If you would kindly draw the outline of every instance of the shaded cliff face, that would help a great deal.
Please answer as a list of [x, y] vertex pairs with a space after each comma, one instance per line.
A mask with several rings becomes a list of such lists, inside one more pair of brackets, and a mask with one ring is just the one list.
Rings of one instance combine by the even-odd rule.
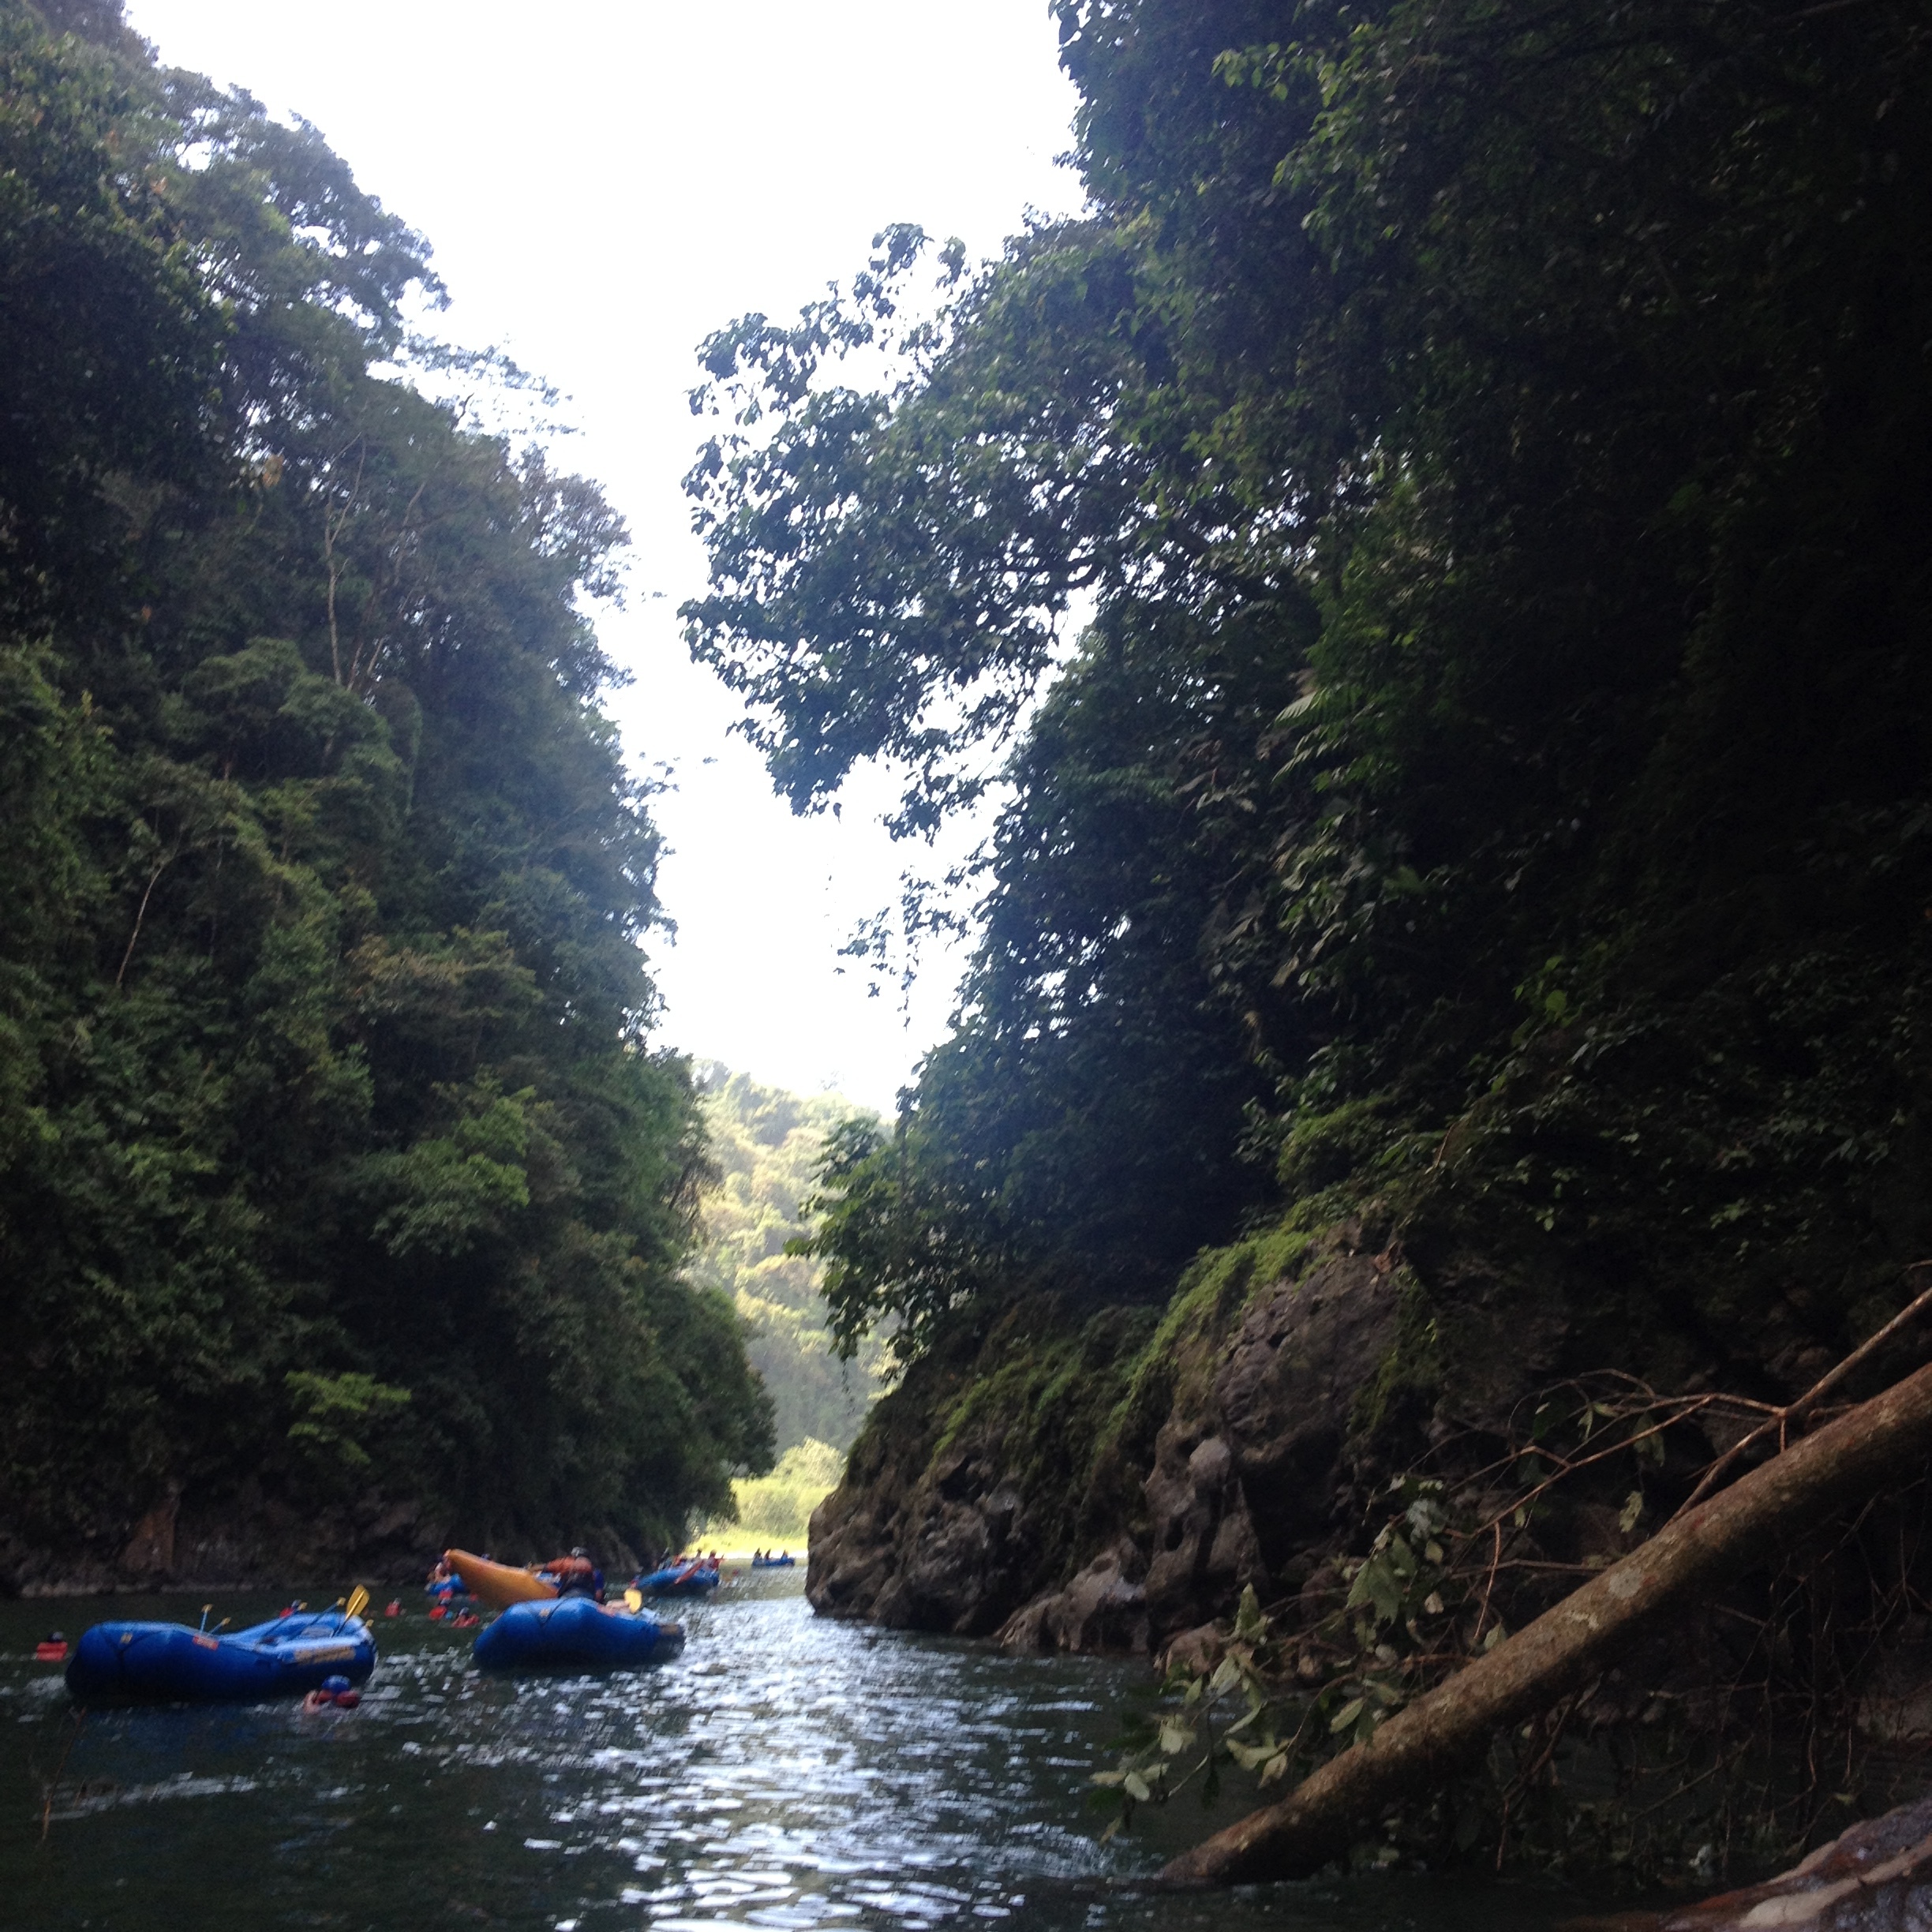
[[844, 1481], [813, 1516], [807, 1593], [821, 1614], [872, 1619], [889, 1626], [980, 1637], [995, 1632], [1018, 1606], [1062, 1579], [1069, 1550], [1107, 1544], [1133, 1511], [1131, 1441], [1140, 1432], [1129, 1371], [1147, 1349], [1154, 1320], [1150, 1310], [1114, 1310], [1086, 1316], [1044, 1299], [1008, 1310], [984, 1332], [957, 1335], [921, 1358], [875, 1410], [849, 1456]]
[[962, 1635], [993, 1635], [1013, 1649], [1151, 1649], [1228, 1610], [1249, 1583], [1266, 1600], [1300, 1588], [1356, 1520], [1382, 1469], [1374, 1447], [1403, 1368], [1403, 1284], [1392, 1256], [1343, 1249], [1289, 1280], [1182, 1298], [1159, 1329], [1103, 1316], [1069, 1334], [1066, 1315], [1009, 1316], [970, 1349], [922, 1361], [880, 1406], [853, 1452], [845, 1481], [813, 1518], [807, 1593], [819, 1612]]
[[[1547, 1397], [1574, 1410], [1582, 1376], [1614, 1361], [1630, 1387], [1679, 1390], [1744, 1386], [1788, 1400], [1832, 1357], [1799, 1344], [1791, 1309], [1774, 1301], [1750, 1327], [1714, 1339], [1685, 1302], [1615, 1294], [1601, 1282], [1524, 1262], [1500, 1268], [1452, 1251], [1432, 1256], [1428, 1275], [1349, 1222], [1322, 1237], [1225, 1251], [1191, 1275], [1166, 1312], [1090, 1310], [1035, 1297], [942, 1342], [875, 1409], [837, 1488], [813, 1517], [807, 1593], [819, 1613], [998, 1641], [1012, 1648], [1159, 1652], [1230, 1613], [1248, 1585], [1264, 1604], [1301, 1604], [1309, 1624], [1346, 1593], [1344, 1562], [1363, 1557], [1393, 1479], [1428, 1465], [1479, 1515], [1515, 1506], [1508, 1468], [1530, 1449]], [[1613, 1559], [1654, 1522], [1628, 1507], [1631, 1478], [1604, 1470], [1540, 1502], [1518, 1551], [1522, 1576], [1498, 1595], [1512, 1625], [1541, 1608], [1557, 1570]], [[1657, 1481], [1681, 1492], [1742, 1426], [1714, 1410], [1657, 1455]]]

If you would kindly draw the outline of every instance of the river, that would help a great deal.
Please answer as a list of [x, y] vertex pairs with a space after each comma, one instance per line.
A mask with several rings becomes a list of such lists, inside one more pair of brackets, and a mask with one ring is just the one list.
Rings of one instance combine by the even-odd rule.
[[[1529, 1889], [1395, 1875], [1183, 1896], [1134, 1888], [1204, 1824], [1189, 1801], [1104, 1846], [1085, 1801], [1088, 1773], [1106, 1762], [1121, 1698], [1145, 1668], [1109, 1659], [1007, 1657], [985, 1648], [814, 1619], [794, 1574], [739, 1578], [684, 1616], [691, 1640], [681, 1659], [642, 1675], [506, 1679], [470, 1668], [468, 1633], [429, 1622], [420, 1594], [406, 1593], [403, 1617], [376, 1623], [382, 1656], [358, 1710], [306, 1716], [294, 1705], [73, 1713], [57, 1669], [31, 1661], [33, 1642], [56, 1623], [71, 1636], [99, 1617], [195, 1616], [183, 1597], [0, 1603], [0, 1924], [118, 1932], [227, 1932], [227, 1928], [544, 1928], [545, 1932], [696, 1932], [696, 1928], [964, 1928], [1002, 1921], [1042, 1932], [1531, 1932], [1579, 1909], [1576, 1900]], [[238, 1626], [281, 1605], [234, 1593], [215, 1605]]]

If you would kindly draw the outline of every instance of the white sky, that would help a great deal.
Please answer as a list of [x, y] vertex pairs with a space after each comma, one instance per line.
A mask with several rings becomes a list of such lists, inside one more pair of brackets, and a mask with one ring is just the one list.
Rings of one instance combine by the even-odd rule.
[[1078, 204], [1077, 182], [1053, 159], [1069, 144], [1073, 104], [1045, 0], [750, 0], [701, 6], [643, 0], [578, 0], [549, 10], [483, 0], [339, 0], [320, 11], [276, 0], [129, 0], [128, 17], [167, 61], [248, 88], [275, 111], [300, 113], [318, 125], [370, 192], [429, 237], [454, 303], [438, 328], [466, 344], [496, 343], [570, 395], [564, 417], [582, 430], [558, 456], [601, 481], [634, 532], [630, 608], [601, 625], [605, 646], [636, 678], [612, 704], [634, 762], [675, 766], [676, 789], [654, 807], [673, 848], [660, 884], [680, 938], [652, 960], [668, 1005], [661, 1039], [803, 1091], [830, 1086], [883, 1110], [945, 1025], [960, 959], [930, 957], [903, 1014], [893, 993], [871, 1000], [858, 971], [838, 973], [837, 948], [859, 920], [897, 899], [900, 870], [927, 855], [892, 846], [874, 816], [891, 788], [861, 780], [838, 818], [796, 819], [771, 795], [761, 762], [728, 732], [736, 702], [687, 657], [673, 613], [703, 582], [680, 484], [700, 435], [686, 403], [700, 337], [751, 309], [782, 317], [858, 266], [879, 228], [905, 219], [990, 255], [1031, 207], [1060, 213]]

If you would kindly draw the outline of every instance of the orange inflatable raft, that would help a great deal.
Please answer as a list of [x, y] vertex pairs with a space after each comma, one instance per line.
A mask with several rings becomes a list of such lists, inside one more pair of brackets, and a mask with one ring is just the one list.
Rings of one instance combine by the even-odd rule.
[[444, 1560], [450, 1570], [460, 1578], [472, 1597], [500, 1610], [520, 1602], [554, 1600], [560, 1594], [554, 1585], [534, 1571], [500, 1563], [454, 1548], [444, 1552]]

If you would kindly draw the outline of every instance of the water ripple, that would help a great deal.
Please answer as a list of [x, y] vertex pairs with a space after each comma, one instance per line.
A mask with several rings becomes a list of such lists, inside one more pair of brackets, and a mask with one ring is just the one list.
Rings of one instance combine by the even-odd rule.
[[[466, 1925], [574, 1932], [814, 1932], [814, 1928], [939, 1932], [1000, 1923], [1058, 1932], [1459, 1931], [1547, 1925], [1555, 1908], [1534, 1894], [1396, 1881], [1259, 1889], [1209, 1900], [1133, 1889], [1206, 1825], [1198, 1811], [1152, 1820], [1153, 1836], [1099, 1844], [1082, 1801], [1135, 1667], [1093, 1659], [1024, 1659], [814, 1619], [791, 1575], [744, 1580], [690, 1613], [685, 1657], [647, 1675], [504, 1679], [475, 1672], [463, 1637], [417, 1615], [382, 1628], [383, 1661], [359, 1710], [306, 1718], [293, 1705], [97, 1713], [77, 1726], [47, 1670], [28, 1664], [36, 1607], [0, 1604], [0, 1712], [19, 1720], [0, 1732], [0, 1894], [23, 1925], [215, 1932], [312, 1925], [354, 1931]], [[140, 1609], [63, 1604], [69, 1626], [92, 1615], [180, 1614], [179, 1603]], [[219, 1604], [239, 1620], [254, 1604]]]

